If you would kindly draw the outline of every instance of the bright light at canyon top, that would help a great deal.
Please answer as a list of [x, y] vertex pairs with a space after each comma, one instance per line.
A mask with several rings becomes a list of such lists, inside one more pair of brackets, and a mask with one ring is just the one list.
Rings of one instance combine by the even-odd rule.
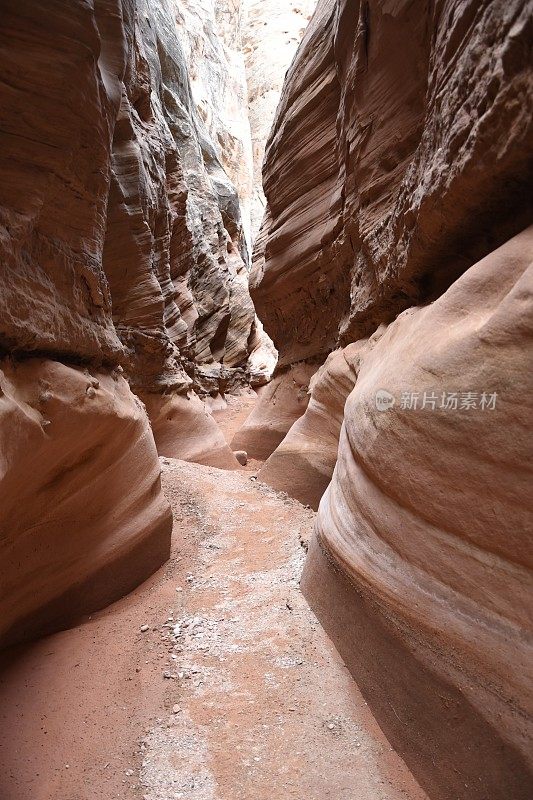
[[179, 0], [174, 0], [178, 32], [190, 66], [191, 87], [196, 108], [211, 135], [221, 164], [238, 191], [244, 230], [250, 251], [264, 215], [265, 203], [261, 182], [261, 172], [266, 143], [279, 99], [285, 75], [316, 5], [316, 0]]

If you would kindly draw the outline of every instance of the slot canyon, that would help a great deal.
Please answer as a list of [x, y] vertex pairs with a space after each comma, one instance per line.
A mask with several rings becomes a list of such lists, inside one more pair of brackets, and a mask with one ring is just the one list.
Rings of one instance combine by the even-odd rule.
[[529, 0], [0, 0], [0, 800], [530, 800], [533, 796], [533, 3]]

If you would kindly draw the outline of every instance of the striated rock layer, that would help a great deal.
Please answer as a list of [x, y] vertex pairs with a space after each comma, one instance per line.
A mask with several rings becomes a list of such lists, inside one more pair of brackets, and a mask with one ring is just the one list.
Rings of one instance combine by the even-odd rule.
[[252, 275], [252, 294], [257, 311], [280, 353], [280, 365], [305, 359], [367, 335], [406, 307], [438, 295], [468, 267], [526, 225], [530, 211], [530, 165], [532, 75], [530, 68], [531, 12], [523, 0], [467, 2], [451, 0], [435, 3], [341, 0], [321, 0], [288, 73], [267, 149], [263, 177], [268, 207]]
[[523, 2], [358, 2], [354, 0], [321, 0], [288, 73], [266, 155], [263, 183], [268, 206], [254, 255], [252, 294], [266, 329], [280, 352], [280, 366], [309, 361], [335, 350], [312, 384], [310, 405], [260, 472], [263, 480], [316, 505], [338, 458], [330, 485], [322, 500], [302, 587], [378, 715], [383, 728], [433, 800], [526, 798], [532, 795], [532, 579], [531, 408], [532, 308], [531, 153], [531, 8]]
[[[230, 158], [225, 148], [233, 147], [224, 132], [229, 124], [222, 88], [229, 79], [223, 49], [208, 21], [195, 37], [194, 16], [172, 0], [164, 0], [150, 7], [145, 0], [136, 0], [136, 13], [129, 32], [131, 55], [122, 85], [121, 107], [113, 141], [111, 188], [104, 265], [110, 284], [115, 324], [131, 357], [129, 367], [133, 386], [144, 391], [185, 393], [190, 379], [195, 388], [214, 393], [233, 376], [245, 383], [255, 311], [247, 289], [248, 244], [240, 213], [239, 195], [222, 164], [224, 153], [229, 164], [240, 160], [240, 150]], [[203, 120], [200, 91], [219, 92], [220, 118]], [[218, 57], [221, 86], [213, 83]], [[202, 47], [192, 47], [201, 35]], [[212, 60], [201, 54], [208, 49]], [[213, 141], [218, 123], [220, 135]]]
[[317, 368], [316, 364], [302, 363], [294, 366], [276, 375], [268, 385], [260, 389], [258, 401], [251, 413], [231, 441], [232, 451], [245, 451], [249, 457], [260, 460], [266, 460], [283, 440], [287, 433], [294, 423], [305, 411], [309, 402], [309, 382]]
[[[231, 135], [233, 115], [242, 120], [243, 107], [227, 108], [231, 73], [218, 32], [208, 26], [202, 29], [215, 61], [207, 75], [195, 75], [204, 58], [178, 26], [186, 5], [170, 0], [33, 1], [3, 0], [0, 36], [0, 237], [0, 355], [2, 362], [0, 489], [0, 548], [3, 554], [0, 605], [3, 642], [39, 633], [112, 600], [151, 573], [168, 555], [171, 519], [160, 493], [157, 453], [144, 408], [128, 386], [143, 396], [153, 420], [156, 438], [166, 453], [239, 467], [193, 389], [215, 393], [255, 377], [264, 382], [268, 361], [247, 286], [249, 243], [235, 182], [241, 160], [238, 142]], [[204, 80], [221, 109], [216, 118], [203, 120], [197, 88]], [[227, 95], [216, 93], [226, 80]]]
[[72, 367], [49, 359], [31, 359], [17, 363], [5, 358], [0, 365], [0, 593], [0, 644], [4, 646], [73, 623], [80, 615], [113, 601], [145, 579], [168, 557], [172, 522], [170, 510], [161, 492], [159, 464], [152, 433], [142, 406], [119, 373], [99, 368]]
[[[533, 787], [533, 628], [530, 611], [533, 592], [533, 504], [530, 459], [533, 384], [529, 367], [533, 353], [533, 226], [472, 267], [435, 304], [405, 311], [362, 359], [355, 388], [347, 401], [335, 474], [319, 508], [315, 542], [304, 573], [303, 590], [332, 631], [335, 640], [364, 689], [381, 710], [381, 723], [390, 733], [394, 744], [428, 785], [430, 797], [479, 798], [528, 797]], [[351, 617], [337, 623], [330, 605], [339, 592]], [[375, 396], [384, 389], [396, 400], [392, 408], [381, 411]], [[340, 570], [339, 584], [323, 558]]]

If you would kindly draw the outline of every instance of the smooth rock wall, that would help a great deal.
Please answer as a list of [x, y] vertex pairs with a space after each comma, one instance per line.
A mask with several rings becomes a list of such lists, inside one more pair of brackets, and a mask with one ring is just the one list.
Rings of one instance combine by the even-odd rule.
[[[347, 401], [334, 476], [321, 502], [312, 552], [304, 570], [303, 589], [372, 702], [380, 709], [380, 723], [433, 798], [527, 798], [533, 788], [533, 646], [533, 626], [530, 612], [533, 583], [532, 419], [533, 297], [533, 226], [472, 267], [434, 304], [404, 311], [362, 359], [356, 384]], [[388, 411], [377, 408], [376, 395], [384, 389], [396, 400]], [[334, 607], [341, 595], [349, 616], [341, 626]], [[395, 664], [398, 658], [406, 662], [398, 674]], [[374, 629], [367, 647], [368, 625]]]
[[243, 425], [231, 440], [231, 449], [235, 451], [244, 450], [249, 457], [260, 460], [266, 460], [283, 440], [294, 423], [305, 411], [309, 402], [309, 383], [318, 365], [304, 363], [295, 365], [275, 376], [269, 384], [259, 389], [258, 401]]
[[47, 359], [34, 358], [18, 362], [5, 357], [0, 366], [0, 647], [76, 623], [76, 619], [117, 599], [143, 581], [169, 557], [172, 515], [160, 488], [160, 469], [152, 432], [142, 405], [119, 372], [103, 368], [75, 367]]

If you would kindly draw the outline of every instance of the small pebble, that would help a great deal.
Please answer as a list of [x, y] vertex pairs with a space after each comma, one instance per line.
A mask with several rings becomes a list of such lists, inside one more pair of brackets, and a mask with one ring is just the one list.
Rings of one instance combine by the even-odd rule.
[[179, 713], [181, 711], [181, 707], [177, 704], [173, 706], [172, 711], [175, 714]]
[[145, 632], [149, 630], [149, 625], [145, 624], [144, 624], [140, 627], [140, 631], [143, 632]]
[[239, 451], [234, 451], [234, 455], [236, 459], [240, 465], [245, 466], [247, 463], [248, 459], [247, 452], [243, 450], [237, 450]]

